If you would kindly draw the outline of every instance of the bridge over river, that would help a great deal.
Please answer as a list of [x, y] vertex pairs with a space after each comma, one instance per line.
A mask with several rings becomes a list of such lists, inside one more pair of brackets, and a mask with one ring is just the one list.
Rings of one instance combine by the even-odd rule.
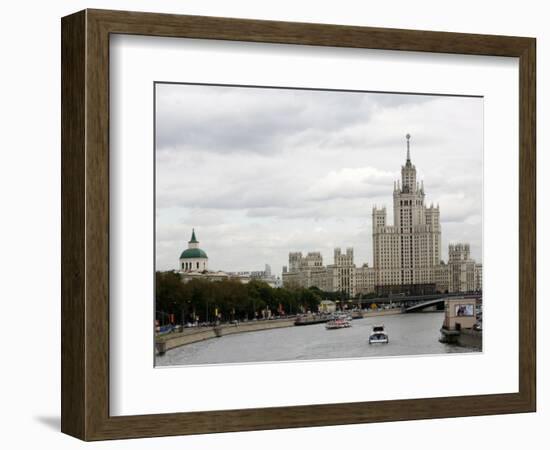
[[393, 305], [398, 304], [403, 306], [403, 312], [407, 313], [412, 312], [418, 312], [429, 309], [439, 310], [443, 310], [445, 299], [465, 297], [480, 300], [483, 295], [479, 292], [473, 292], [471, 293], [457, 293], [435, 294], [430, 294], [411, 296], [394, 296], [365, 299], [361, 299], [357, 302], [364, 308], [373, 303], [379, 305], [385, 305], [389, 304]]

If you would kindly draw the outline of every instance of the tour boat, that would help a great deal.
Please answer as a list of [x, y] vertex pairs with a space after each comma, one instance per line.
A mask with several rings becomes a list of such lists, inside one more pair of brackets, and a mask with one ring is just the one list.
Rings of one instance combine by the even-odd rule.
[[349, 319], [340, 317], [331, 320], [326, 323], [326, 329], [328, 330], [346, 328], [351, 327], [351, 323]]
[[294, 325], [300, 326], [305, 325], [313, 325], [322, 323], [326, 323], [329, 319], [328, 315], [322, 314], [302, 314], [298, 315], [294, 323]]
[[369, 344], [385, 344], [389, 343], [389, 339], [384, 329], [384, 325], [374, 325], [373, 328], [372, 332], [369, 337]]

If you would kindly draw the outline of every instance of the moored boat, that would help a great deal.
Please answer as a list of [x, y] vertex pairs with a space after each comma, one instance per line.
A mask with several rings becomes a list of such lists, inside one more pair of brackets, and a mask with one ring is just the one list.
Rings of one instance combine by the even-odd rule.
[[313, 314], [302, 314], [297, 317], [293, 325], [301, 326], [306, 325], [312, 325], [316, 324], [325, 323], [329, 320], [329, 316], [322, 314]]

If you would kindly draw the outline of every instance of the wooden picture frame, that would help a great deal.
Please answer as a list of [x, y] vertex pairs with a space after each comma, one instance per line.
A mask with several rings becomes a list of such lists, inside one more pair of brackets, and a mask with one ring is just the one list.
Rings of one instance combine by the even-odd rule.
[[[62, 432], [86, 440], [113, 439], [317, 426], [525, 412], [536, 411], [536, 210], [535, 39], [528, 38], [344, 26], [99, 10], [86, 10], [62, 18], [62, 355]], [[109, 36], [116, 33], [140, 35], [392, 50], [514, 57], [519, 58], [519, 165], [520, 171], [519, 206], [519, 391], [515, 393], [298, 406], [131, 416], [109, 416]]]

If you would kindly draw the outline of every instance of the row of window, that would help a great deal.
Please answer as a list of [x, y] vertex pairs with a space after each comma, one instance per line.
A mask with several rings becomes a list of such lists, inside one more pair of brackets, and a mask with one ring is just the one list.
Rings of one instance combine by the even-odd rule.
[[[196, 262], [196, 267], [190, 262], [182, 262], [181, 270], [187, 270], [200, 269], [200, 263], [198, 262]], [[205, 265], [203, 262], [203, 269], [205, 269]]]

